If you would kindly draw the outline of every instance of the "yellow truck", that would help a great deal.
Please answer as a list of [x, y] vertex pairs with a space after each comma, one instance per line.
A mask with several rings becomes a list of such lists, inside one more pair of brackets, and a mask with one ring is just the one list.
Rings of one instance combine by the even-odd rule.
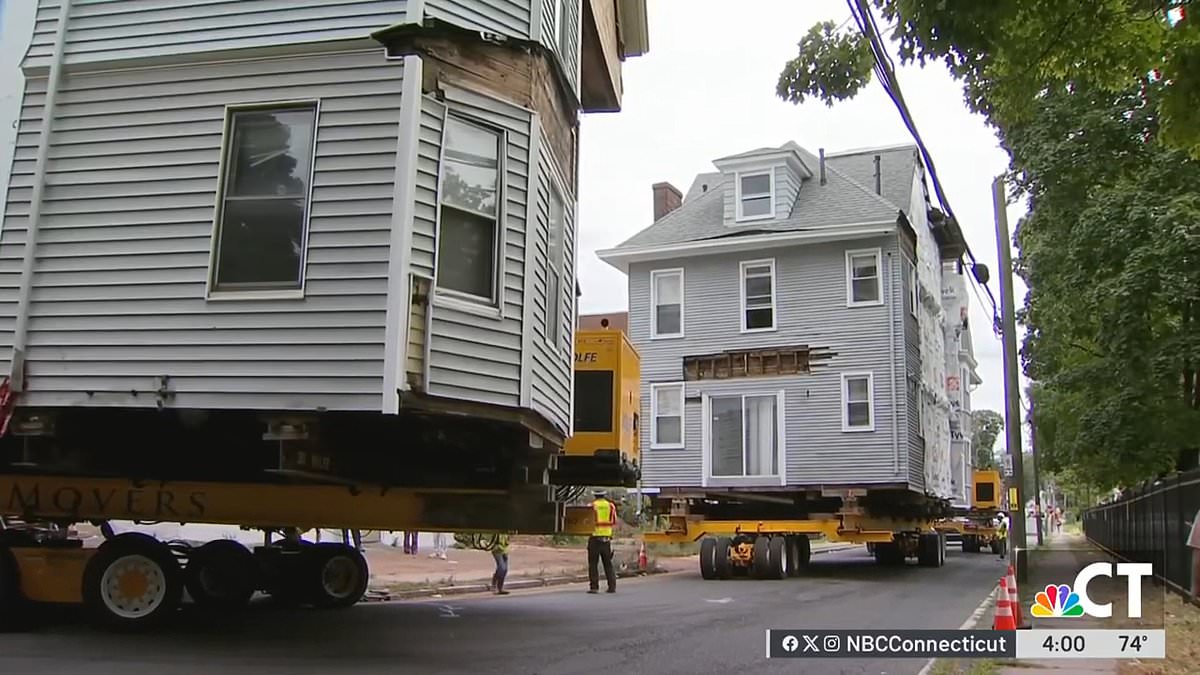
[[569, 485], [618, 484], [633, 487], [638, 479], [640, 387], [640, 363], [637, 351], [623, 331], [603, 329], [576, 332], [574, 370], [573, 433], [564, 444], [563, 453], [557, 460], [556, 483]]
[[936, 526], [939, 531], [949, 535], [956, 535], [961, 538], [961, 544], [963, 552], [978, 553], [986, 550], [998, 555], [1001, 547], [996, 519], [1002, 512], [1002, 480], [999, 472], [994, 470], [974, 470], [973, 477], [972, 503], [968, 510], [952, 518], [940, 521]]

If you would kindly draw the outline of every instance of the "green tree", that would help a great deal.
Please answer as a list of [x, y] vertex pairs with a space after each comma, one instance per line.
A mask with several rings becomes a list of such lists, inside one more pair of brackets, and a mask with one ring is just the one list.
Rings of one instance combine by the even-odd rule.
[[1146, 83], [1115, 95], [1105, 89], [1080, 86], [1054, 88], [1039, 99], [1039, 115], [1010, 127], [1000, 136], [1012, 159], [1013, 177], [1019, 194], [1029, 198], [1030, 211], [1017, 227], [1018, 270], [1030, 289], [1020, 318], [1028, 329], [1021, 353], [1027, 375], [1038, 383], [1034, 393], [1038, 412], [1039, 454], [1044, 472], [1072, 471], [1082, 483], [1101, 486], [1129, 484], [1173, 468], [1182, 449], [1194, 447], [1200, 425], [1200, 256], [1200, 165], [1186, 153], [1152, 142], [1159, 132], [1160, 100], [1170, 87], [1162, 83]]
[[1004, 419], [998, 412], [986, 409], [982, 409], [971, 412], [972, 426], [972, 446], [975, 454], [974, 465], [976, 469], [984, 470], [997, 468], [994, 446], [997, 438], [1004, 428]]
[[[1063, 2], [1040, 0], [990, 0], [982, 2], [935, 0], [848, 0], [861, 18], [873, 7], [891, 28], [890, 38], [897, 43], [901, 62], [942, 62], [963, 85], [967, 104], [1001, 128], [1036, 117], [1044, 93], [1067, 82], [1115, 94], [1152, 79], [1169, 84], [1156, 104], [1165, 138], [1176, 146], [1200, 153], [1200, 27], [1189, 11], [1194, 0], [1074, 0]], [[784, 65], [776, 90], [782, 99], [797, 103], [813, 96], [828, 103], [853, 96], [871, 80], [877, 60], [865, 36], [853, 23], [842, 32], [830, 22], [814, 25], [800, 42], [798, 55]]]

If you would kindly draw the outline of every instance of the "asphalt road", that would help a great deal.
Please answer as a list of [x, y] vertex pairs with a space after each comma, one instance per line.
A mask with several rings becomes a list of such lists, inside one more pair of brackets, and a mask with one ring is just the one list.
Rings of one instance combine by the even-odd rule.
[[561, 674], [612, 675], [662, 673], [727, 675], [731, 672], [778, 673], [918, 673], [925, 660], [765, 660], [765, 628], [870, 628], [879, 629], [958, 628], [991, 591], [1006, 564], [987, 554], [965, 554], [952, 545], [945, 568], [878, 568], [863, 548], [816, 556], [806, 577], [779, 581], [702, 581], [697, 573], [622, 581], [616, 595], [588, 595], [578, 586], [484, 597], [369, 604], [340, 612], [286, 611], [262, 605], [236, 616], [210, 617], [186, 611], [175, 628], [156, 635], [120, 635], [98, 632], [65, 616], [33, 633], [0, 635], [0, 674], [86, 672], [90, 675], [128, 675], [176, 673], [392, 673]]

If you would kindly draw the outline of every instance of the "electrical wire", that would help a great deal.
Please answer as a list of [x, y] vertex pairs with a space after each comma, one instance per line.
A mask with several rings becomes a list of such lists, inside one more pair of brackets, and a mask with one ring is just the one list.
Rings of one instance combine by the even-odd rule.
[[[851, 15], [867, 40], [873, 56], [874, 70], [885, 92], [897, 108], [906, 127], [916, 142], [918, 149], [927, 168], [940, 206], [950, 220], [957, 223], [957, 219], [946, 196], [931, 156], [916, 126], [911, 113], [905, 101], [895, 74], [895, 66], [890, 54], [879, 39], [879, 30], [872, 13], [865, 4], [865, 0], [847, 0]], [[987, 295], [995, 325], [1000, 326], [999, 314], [995, 297], [987, 285], [979, 283], [972, 273], [969, 283], [981, 286]], [[964, 238], [964, 248], [967, 256], [973, 266], [979, 263]]]

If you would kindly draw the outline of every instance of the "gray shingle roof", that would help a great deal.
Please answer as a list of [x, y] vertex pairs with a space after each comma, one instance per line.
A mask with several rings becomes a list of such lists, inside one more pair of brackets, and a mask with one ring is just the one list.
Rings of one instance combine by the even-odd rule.
[[[697, 176], [687, 193], [682, 206], [620, 244], [616, 248], [643, 247], [742, 235], [801, 230], [818, 227], [894, 220], [900, 211], [907, 208], [916, 156], [902, 148], [864, 151], [827, 158], [827, 184], [820, 185], [817, 174], [818, 158], [791, 142], [782, 147], [799, 151], [804, 163], [813, 169], [814, 177], [804, 180], [791, 213], [785, 218], [732, 226], [724, 223], [724, 186], [727, 179], [722, 173], [704, 173]], [[881, 154], [882, 196], [874, 193], [874, 154]], [[742, 154], [761, 153], [761, 149]]]

